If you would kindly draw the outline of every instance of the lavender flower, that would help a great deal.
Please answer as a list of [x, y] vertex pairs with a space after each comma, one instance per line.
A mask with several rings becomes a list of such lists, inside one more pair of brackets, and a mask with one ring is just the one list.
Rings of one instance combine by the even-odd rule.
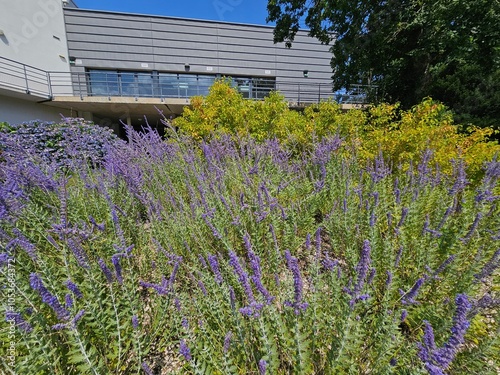
[[471, 307], [466, 294], [458, 294], [455, 300], [456, 306], [456, 311], [453, 318], [453, 325], [451, 329], [451, 334], [447, 342], [440, 348], [436, 348], [432, 327], [427, 321], [424, 333], [423, 343], [419, 344], [419, 357], [424, 363], [427, 370], [432, 374], [444, 374], [444, 370], [448, 368], [455, 357], [461, 346], [464, 342], [465, 334], [470, 324], [467, 319], [467, 315]]
[[250, 246], [248, 250], [248, 255], [253, 273], [251, 279], [254, 284], [256, 288], [262, 295], [265, 299], [268, 305], [270, 304], [274, 298], [264, 286], [261, 279], [260, 258], [251, 250]]
[[8, 253], [1, 253], [0, 256], [0, 268], [1, 268], [7, 265], [9, 261], [10, 258]]
[[396, 256], [394, 267], [397, 268], [398, 268], [402, 255], [403, 251], [403, 246], [400, 246], [400, 247]]
[[466, 177], [465, 164], [464, 160], [460, 159], [461, 160], [452, 160], [453, 168], [453, 173], [455, 177], [455, 181], [453, 187], [449, 191], [449, 195], [455, 195], [464, 190], [469, 183]]
[[207, 264], [204, 258], [200, 253], [198, 257], [198, 258], [203, 267], [203, 268], [207, 268]]
[[472, 307], [468, 314], [468, 317], [471, 318], [475, 316], [478, 312], [479, 310], [486, 309], [495, 308], [500, 306], [500, 299], [496, 299], [492, 298], [490, 294], [486, 293], [488, 294], [483, 295], [481, 298], [474, 302]]
[[17, 228], [13, 228], [12, 231], [17, 237], [16, 241], [15, 239], [17, 245], [21, 247], [28, 255], [32, 260], [37, 260], [37, 255], [35, 251], [36, 249], [35, 245], [32, 244]]
[[403, 207], [402, 210], [401, 217], [397, 225], [397, 229], [399, 229], [404, 223], [408, 214], [409, 210], [407, 207]]
[[76, 284], [74, 284], [71, 280], [67, 280], [65, 283], [66, 287], [79, 299], [83, 298], [83, 294], [82, 293]]
[[423, 284], [425, 280], [424, 278], [419, 278], [415, 283], [411, 289], [406, 293], [404, 291], [400, 290], [400, 294], [402, 295], [402, 303], [405, 304], [413, 304], [418, 303], [418, 302], [414, 300], [414, 299], [418, 293], [419, 290]]
[[319, 226], [315, 233], [315, 239], [316, 251], [316, 255], [317, 259], [320, 255], [321, 253], [321, 234], [322, 228], [320, 227]]
[[78, 264], [83, 268], [84, 268], [88, 269], [89, 268], [87, 255], [81, 244], [78, 240], [70, 238], [67, 240], [67, 244], [70, 249], [73, 253], [76, 259]]
[[324, 252], [324, 257], [322, 261], [322, 264], [325, 270], [330, 271], [332, 271], [338, 264], [339, 263], [338, 260], [333, 260], [329, 257], [328, 253]]
[[243, 287], [249, 301], [253, 302], [255, 301], [251, 286], [249, 282], [248, 275], [243, 269], [240, 264], [237, 256], [235, 252], [229, 251], [229, 264], [233, 267], [235, 275], [238, 277], [238, 280]]
[[83, 309], [79, 311], [72, 320], [71, 322], [71, 326], [74, 330], [76, 328], [76, 324], [77, 324], [80, 319], [81, 321], [81, 319], [85, 313], [85, 309], [84, 311]]
[[114, 277], [111, 272], [102, 258], [99, 258], [98, 263], [99, 266], [103, 272], [106, 278], [108, 283], [112, 283], [114, 278]]
[[387, 270], [386, 272], [387, 276], [386, 283], [385, 283], [387, 287], [392, 283], [393, 276], [391, 272], [392, 271]]
[[457, 255], [451, 255], [439, 266], [433, 274], [432, 277], [435, 278], [441, 273], [445, 270], [445, 268], [455, 260], [456, 256]]
[[480, 272], [474, 275], [477, 281], [482, 281], [486, 279], [488, 277], [499, 267], [500, 263], [500, 249], [498, 249], [493, 255], [491, 259], [485, 264]]
[[401, 313], [401, 317], [400, 318], [401, 322], [405, 321], [408, 315], [408, 313], [406, 309], [403, 309]]
[[21, 314], [16, 312], [10, 311], [6, 311], [5, 316], [6, 316], [6, 320], [7, 322], [12, 321], [14, 321], [15, 325], [16, 326], [22, 331], [26, 333], [32, 332], [33, 328], [28, 322], [27, 322], [22, 318]]
[[181, 322], [182, 327], [187, 330], [189, 329], [189, 323], [186, 317], [182, 317]]
[[356, 267], [357, 279], [356, 284], [354, 288], [354, 295], [358, 295], [363, 288], [366, 277], [368, 273], [369, 268], [371, 261], [370, 252], [371, 254], [371, 246], [369, 241], [365, 239], [361, 253], [360, 259]]
[[154, 375], [153, 372], [146, 362], [143, 362], [141, 365], [142, 368], [146, 375]]
[[209, 295], [208, 294], [207, 290], [202, 280], [198, 280], [198, 286], [201, 290], [204, 295], [205, 296]]
[[229, 350], [231, 342], [232, 337], [232, 333], [230, 330], [226, 335], [224, 340], [223, 353], [226, 354]]
[[52, 325], [51, 328], [52, 330], [57, 331], [65, 329], [68, 327], [68, 324], [58, 323], [59, 324]]
[[138, 317], [137, 315], [133, 315], [131, 319], [133, 328], [135, 330], [137, 330], [139, 326], [139, 322]]
[[296, 315], [298, 315], [302, 309], [303, 312], [307, 307], [308, 303], [302, 302], [303, 294], [303, 284], [302, 279], [299, 268], [297, 258], [291, 256], [290, 251], [286, 249], [285, 254], [285, 259], [286, 257], [288, 267], [292, 272], [294, 280], [294, 302], [285, 301], [285, 306], [292, 307]]
[[374, 164], [368, 167], [368, 171], [372, 180], [375, 184], [382, 180], [386, 177], [391, 174], [391, 169], [387, 166], [384, 160], [382, 152], [381, 151], [375, 160], [374, 159]]
[[122, 269], [120, 262], [120, 258], [124, 255], [120, 253], [117, 254], [114, 254], [112, 257], [112, 262], [114, 266], [116, 275], [116, 278], [119, 284], [123, 284]]
[[41, 297], [43, 302], [49, 305], [54, 311], [60, 320], [67, 320], [70, 315], [68, 311], [60, 304], [56, 297], [49, 292], [43, 284], [40, 276], [33, 272], [30, 276], [30, 284], [31, 288], [38, 292]]
[[371, 267], [370, 272], [368, 279], [368, 284], [372, 284], [375, 276], [376, 274], [376, 269]]
[[95, 219], [91, 216], [89, 216], [89, 220], [92, 225], [98, 230], [102, 232], [106, 231], [105, 230], [105, 223], [103, 222], [102, 224], [98, 224]]
[[190, 350], [186, 343], [184, 339], [183, 338], [180, 342], [180, 347], [179, 351], [182, 356], [184, 356], [185, 360], [189, 362], [192, 358]]
[[220, 270], [219, 264], [217, 260], [217, 256], [209, 254], [207, 255], [209, 265], [213, 273], [214, 273], [216, 282], [220, 285], [223, 283], [223, 278], [221, 273]]
[[266, 374], [267, 362], [263, 359], [261, 359], [258, 363], [259, 373], [260, 375], [264, 375]]
[[217, 229], [208, 218], [209, 215], [205, 213], [203, 215], [202, 213], [202, 218], [205, 222], [212, 232], [213, 236], [217, 239], [222, 240], [222, 236], [221, 235], [218, 231]]
[[467, 244], [472, 236], [474, 232], [477, 228], [480, 220], [482, 218], [482, 214], [480, 213], [478, 213], [475, 218], [468, 232], [465, 237], [460, 240], [465, 244]]
[[176, 296], [174, 300], [174, 305], [177, 311], [180, 312], [181, 310], [181, 306], [180, 301]]
[[70, 309], [71, 308], [73, 307], [73, 300], [70, 294], [69, 293], [65, 295], [65, 302], [66, 308]]

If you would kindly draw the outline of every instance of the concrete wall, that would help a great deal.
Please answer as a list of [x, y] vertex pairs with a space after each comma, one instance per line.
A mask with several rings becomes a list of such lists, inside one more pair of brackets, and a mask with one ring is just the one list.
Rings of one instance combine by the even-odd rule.
[[58, 0], [0, 0], [0, 28], [5, 35], [0, 36], [0, 56], [41, 69], [51, 71], [69, 71], [69, 64], [62, 1]]
[[[48, 106], [44, 104], [38, 103], [31, 101], [0, 95], [0, 122], [7, 122], [12, 124], [25, 122], [26, 121], [36, 120], [51, 121], [60, 121], [62, 113], [65, 116], [70, 116], [71, 114], [69, 110], [65, 110]], [[76, 116], [75, 112], [72, 116]]]
[[[273, 27], [175, 18], [66, 8], [64, 11], [70, 55], [76, 58], [77, 63], [72, 69], [76, 72], [83, 72], [86, 68], [158, 71], [185, 73], [185, 64], [190, 64], [190, 73], [230, 75], [234, 76], [275, 77], [277, 82], [288, 82], [309, 84], [315, 82], [330, 82], [332, 74], [330, 64], [331, 54], [328, 46], [322, 45], [304, 31], [299, 32], [291, 50], [286, 48], [283, 44], [273, 44]], [[303, 78], [303, 70], [309, 70], [309, 78]]]

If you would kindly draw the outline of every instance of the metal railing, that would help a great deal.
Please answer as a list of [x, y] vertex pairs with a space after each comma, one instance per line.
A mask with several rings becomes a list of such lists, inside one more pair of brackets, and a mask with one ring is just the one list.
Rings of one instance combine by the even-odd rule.
[[52, 97], [50, 78], [49, 73], [41, 69], [2, 57], [0, 57], [0, 87], [19, 92], [47, 98]]
[[[82, 98], [87, 97], [116, 97], [157, 98], [161, 99], [172, 98], [188, 98], [195, 95], [206, 95], [217, 76], [174, 73], [92, 71], [86, 72], [49, 72], [5, 58], [0, 57], [0, 88], [4, 88], [50, 99], [54, 97], [75, 96]], [[273, 79], [236, 77], [232, 81], [233, 85], [245, 98], [261, 100], [274, 90], [281, 92], [289, 102], [297, 104], [298, 106], [316, 103], [326, 100], [334, 100], [340, 103], [351, 103], [355, 104], [366, 103], [368, 99], [368, 89], [374, 90], [362, 85], [353, 85], [350, 91], [337, 92], [333, 91], [331, 83], [308, 82], [302, 83], [276, 81]]]

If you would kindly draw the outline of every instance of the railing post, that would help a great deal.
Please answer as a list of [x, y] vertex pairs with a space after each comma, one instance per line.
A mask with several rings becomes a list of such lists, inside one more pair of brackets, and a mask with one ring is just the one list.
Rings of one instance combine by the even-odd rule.
[[26, 94], [30, 94], [28, 79], [27, 74], [26, 65], [23, 64], [23, 68], [25, 81], [26, 88], [25, 90]]
[[321, 83], [319, 83], [318, 86], [318, 104], [320, 103], [321, 99]]
[[49, 98], [52, 99], [53, 95], [53, 93], [52, 89], [50, 73], [48, 72], [46, 72], [47, 77], [47, 81], [48, 87]]
[[300, 101], [301, 89], [300, 82], [298, 85], [298, 105], [300, 105]]
[[78, 88], [80, 95], [80, 99], [83, 100], [82, 88], [81, 87], [80, 73], [78, 72], [77, 71], [78, 83]]

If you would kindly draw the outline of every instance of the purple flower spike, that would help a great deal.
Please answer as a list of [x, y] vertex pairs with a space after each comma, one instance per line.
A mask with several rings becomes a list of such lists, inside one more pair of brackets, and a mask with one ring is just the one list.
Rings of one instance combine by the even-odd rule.
[[17, 239], [15, 239], [16, 244], [22, 248], [29, 256], [32, 260], [37, 260], [37, 257], [35, 245], [32, 244], [17, 228], [13, 228], [12, 232], [17, 236]]
[[226, 354], [229, 350], [231, 342], [232, 337], [232, 333], [230, 330], [226, 335], [224, 340], [223, 353]]
[[14, 321], [15, 325], [16, 326], [22, 331], [26, 333], [28, 333], [32, 331], [33, 330], [32, 326], [23, 319], [20, 313], [15, 312], [11, 311], [7, 311], [6, 314], [6, 321], [8, 322], [10, 321]]
[[100, 258], [98, 261], [99, 266], [103, 272], [106, 278], [108, 283], [112, 283], [114, 278], [110, 270], [106, 264], [103, 259]]
[[40, 276], [33, 272], [30, 276], [30, 284], [31, 288], [38, 292], [41, 297], [43, 302], [49, 305], [55, 312], [59, 319], [63, 320], [67, 320], [70, 315], [68, 311], [60, 304], [56, 297], [49, 292], [43, 284]]
[[68, 293], [68, 294], [65, 295], [65, 302], [66, 308], [71, 309], [73, 306], [73, 300], [71, 296], [72, 295]]
[[401, 313], [401, 319], [400, 317], [401, 322], [405, 321], [408, 315], [408, 313], [406, 309], [403, 309]]
[[255, 300], [249, 280], [248, 275], [242, 268], [237, 255], [231, 251], [229, 253], [229, 264], [233, 267], [235, 275], [238, 277], [238, 280], [243, 287], [249, 301], [254, 302]]
[[405, 291], [399, 290], [402, 295], [402, 303], [405, 304], [414, 304], [418, 303], [418, 302], [414, 300], [425, 280], [424, 278], [419, 278], [410, 290], [406, 293], [403, 292]]
[[267, 362], [263, 359], [262, 359], [258, 362], [259, 374], [260, 375], [265, 375], [266, 373], [267, 366]]
[[358, 294], [362, 289], [364, 285], [364, 282], [368, 273], [369, 267], [371, 263], [370, 252], [371, 254], [371, 246], [369, 241], [365, 239], [363, 246], [360, 259], [356, 268], [357, 278], [357, 282], [354, 289], [355, 294]]
[[87, 255], [80, 242], [77, 240], [70, 238], [67, 240], [67, 244], [69, 248], [73, 253], [76, 259], [78, 264], [83, 268], [89, 269], [87, 268], [89, 268]]
[[492, 274], [500, 265], [500, 249], [498, 249], [488, 262], [484, 265], [483, 269], [478, 273], [474, 275], [477, 281], [482, 281]]
[[116, 275], [116, 278], [119, 284], [123, 284], [122, 268], [120, 263], [120, 259], [123, 255], [119, 253], [118, 254], [114, 254], [112, 257], [112, 262], [114, 266]]
[[264, 286], [262, 283], [261, 276], [260, 259], [250, 248], [248, 251], [248, 255], [253, 273], [251, 279], [254, 284], [256, 288], [262, 295], [265, 299], [268, 304], [270, 304], [274, 298]]
[[299, 268], [297, 258], [291, 256], [290, 251], [286, 249], [285, 254], [285, 259], [286, 257], [288, 267], [292, 272], [294, 280], [294, 302], [289, 301], [285, 301], [285, 306], [292, 307], [296, 315], [300, 314], [300, 312], [305, 310], [309, 304], [302, 302], [303, 294], [303, 284], [302, 279]]
[[141, 365], [141, 366], [143, 370], [146, 375], [154, 375], [153, 372], [146, 362], [143, 362]]
[[66, 287], [79, 299], [83, 298], [83, 294], [82, 293], [76, 284], [75, 284], [70, 280], [69, 280], [65, 282]]
[[137, 315], [133, 315], [131, 319], [133, 328], [135, 330], [137, 330], [139, 326], [139, 321]]
[[186, 343], [184, 339], [183, 338], [180, 342], [180, 347], [179, 351], [182, 356], [184, 356], [185, 360], [189, 362], [192, 358], [190, 350]]
[[207, 259], [208, 257], [208, 262], [211, 269], [214, 274], [216, 282], [220, 285], [223, 283], [223, 278], [221, 273], [220, 270], [219, 264], [217, 260], [217, 256], [209, 254], [208, 253]]
[[451, 329], [451, 334], [447, 342], [440, 348], [436, 348], [432, 326], [427, 321], [425, 324], [423, 342], [419, 344], [419, 358], [423, 361], [426, 368], [430, 374], [445, 374], [444, 370], [448, 369], [465, 340], [465, 335], [470, 324], [467, 319], [467, 315], [471, 308], [471, 306], [465, 294], [458, 294], [455, 300], [456, 306], [456, 311], [453, 318], [453, 325]]
[[71, 322], [71, 326], [74, 330], [76, 328], [76, 324], [77, 324], [80, 319], [81, 321], [81, 319], [85, 313], [85, 310], [82, 309], [77, 313]]

